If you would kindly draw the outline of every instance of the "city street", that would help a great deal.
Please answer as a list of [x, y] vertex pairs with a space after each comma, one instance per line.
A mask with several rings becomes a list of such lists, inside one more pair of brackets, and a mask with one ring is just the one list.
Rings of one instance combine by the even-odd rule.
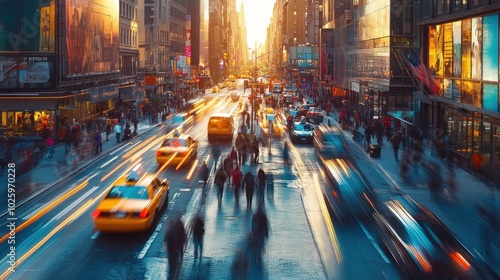
[[[238, 103], [231, 100], [226, 89], [220, 92], [204, 96], [212, 100], [204, 111], [182, 123], [174, 122], [175, 117], [170, 117], [162, 123], [152, 125], [142, 121], [138, 127], [139, 136], [118, 144], [112, 134], [104, 144], [102, 153], [79, 163], [76, 168], [60, 168], [60, 159], [65, 157], [64, 145], [57, 146], [54, 158], [43, 159], [39, 166], [17, 179], [23, 183], [15, 211], [17, 229], [15, 235], [15, 272], [10, 272], [9, 257], [3, 254], [0, 265], [0, 279], [166, 279], [169, 272], [167, 254], [163, 241], [170, 216], [180, 213], [186, 228], [190, 228], [193, 215], [199, 211], [206, 222], [202, 260], [195, 260], [192, 239], [190, 233], [178, 279], [231, 279], [238, 256], [248, 244], [247, 238], [252, 226], [252, 215], [257, 209], [258, 200], [254, 197], [252, 208], [248, 208], [244, 191], [241, 191], [238, 204], [231, 188], [226, 186], [221, 204], [218, 204], [214, 182], [215, 172], [212, 144], [207, 141], [206, 129], [209, 117], [214, 113], [229, 113], [234, 116], [236, 128], [242, 124]], [[372, 219], [355, 219], [347, 223], [341, 223], [332, 217], [332, 212], [322, 194], [329, 190], [323, 169], [309, 144], [293, 144], [290, 149], [292, 165], [284, 165], [282, 154], [284, 141], [290, 142], [287, 134], [271, 137], [271, 145], [261, 143], [259, 163], [246, 162], [242, 167], [242, 173], [251, 172], [255, 177], [260, 168], [266, 172], [268, 181], [263, 207], [269, 222], [270, 232], [261, 261], [248, 260], [249, 279], [402, 279], [397, 267], [380, 242]], [[110, 185], [139, 162], [149, 172], [156, 173], [159, 167], [154, 156], [163, 136], [176, 129], [189, 134], [199, 142], [197, 159], [178, 170], [169, 167], [158, 176], [170, 181], [169, 201], [149, 230], [135, 234], [104, 234], [94, 229], [91, 214]], [[360, 143], [353, 141], [349, 130], [344, 130], [344, 134], [355, 156], [357, 165], [376, 193], [384, 193], [396, 189], [405, 192], [440, 218], [469, 250], [480, 260], [484, 259], [484, 249], [479, 238], [475, 214], [475, 204], [482, 199], [494, 199], [500, 206], [500, 195], [496, 190], [492, 196], [487, 196], [487, 187], [470, 174], [457, 169], [458, 201], [451, 203], [438, 203], [431, 201], [426, 185], [425, 170], [415, 176], [410, 184], [404, 184], [399, 177], [398, 167], [387, 144], [383, 147], [381, 159], [370, 158]], [[8, 213], [1, 213], [0, 226], [0, 252], [9, 252]], [[210, 174], [204, 199], [198, 171], [204, 161], [208, 162]], [[222, 153], [219, 163], [230, 151], [233, 143], [221, 141]], [[250, 95], [240, 84], [236, 90], [246, 98]], [[324, 120], [334, 126], [339, 126], [334, 115]], [[500, 263], [489, 263], [496, 271], [500, 272]], [[431, 159], [431, 154], [427, 151], [426, 158]]]

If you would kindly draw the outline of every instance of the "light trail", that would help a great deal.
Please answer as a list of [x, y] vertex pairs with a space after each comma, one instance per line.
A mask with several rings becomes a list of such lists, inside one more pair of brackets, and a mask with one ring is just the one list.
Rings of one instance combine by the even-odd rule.
[[[36, 221], [41, 217], [61, 203], [79, 191], [87, 186], [88, 182], [88, 179], [80, 184], [63, 195], [55, 199], [44, 207], [44, 208], [28, 219], [16, 228], [16, 233], [17, 233], [24, 229]], [[9, 233], [5, 235], [0, 239], [0, 243], [5, 242], [3, 241], [7, 240], [10, 235], [10, 233]]]

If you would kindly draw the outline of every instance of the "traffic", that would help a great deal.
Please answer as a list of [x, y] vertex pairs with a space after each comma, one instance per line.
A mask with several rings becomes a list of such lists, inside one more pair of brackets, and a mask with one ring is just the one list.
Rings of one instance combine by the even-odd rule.
[[[273, 250], [280, 250], [276, 235], [286, 236], [288, 246], [306, 236], [303, 245], [311, 251], [311, 262], [296, 250], [297, 255], [281, 257], [318, 268], [319, 273], [311, 279], [461, 279], [499, 279], [493, 269], [461, 243], [448, 227], [425, 207], [406, 194], [372, 163], [365, 151], [360, 149], [336, 123], [334, 119], [323, 114], [323, 109], [298, 90], [287, 92], [281, 83], [270, 83], [271, 98], [266, 91], [255, 94], [237, 79], [234, 87], [229, 90], [226, 86], [198, 97], [182, 111], [174, 112], [168, 119], [109, 151], [51, 188], [29, 198], [16, 210], [26, 223], [17, 233], [17, 240], [24, 240], [17, 250], [20, 260], [17, 272], [9, 273], [4, 261], [1, 265], [2, 279], [71, 279], [77, 272], [80, 279], [114, 277], [120, 279], [165, 279], [171, 270], [164, 241], [173, 219], [182, 220], [189, 238], [191, 221], [200, 212], [205, 218], [205, 248], [199, 262], [211, 261], [214, 267], [192, 268], [197, 259], [192, 257], [190, 241], [185, 241], [177, 273], [178, 279], [197, 279], [199, 275], [205, 275], [206, 279], [226, 279], [232, 276], [233, 258], [245, 237], [241, 229], [249, 215], [264, 208], [269, 218], [270, 233], [266, 242], [262, 241], [257, 257], [260, 261], [249, 265], [250, 270], [262, 269], [264, 274], [255, 279], [282, 278], [266, 265], [279, 263]], [[257, 193], [265, 187], [255, 178], [257, 203], [238, 203], [236, 191], [238, 184], [234, 170], [242, 168], [242, 175], [262, 170], [268, 173], [265, 194]], [[219, 169], [225, 169], [228, 157], [232, 164], [220, 200], [215, 196], [216, 174]], [[236, 140], [243, 133], [247, 143], [244, 148], [237, 147]], [[368, 263], [366, 271], [359, 271], [359, 265]], [[8, 245], [3, 239], [0, 248], [5, 249]], [[293, 272], [305, 272], [297, 265]], [[236, 159], [232, 158], [232, 149], [236, 149]], [[304, 276], [289, 279], [309, 279]], [[257, 142], [256, 151], [251, 141]], [[2, 216], [2, 225], [8, 221]]]

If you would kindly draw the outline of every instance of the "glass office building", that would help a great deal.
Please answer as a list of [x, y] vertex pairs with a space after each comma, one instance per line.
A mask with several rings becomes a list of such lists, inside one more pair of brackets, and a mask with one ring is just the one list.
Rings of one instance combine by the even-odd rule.
[[403, 4], [388, 0], [377, 0], [371, 1], [358, 0], [354, 1], [344, 1], [335, 11], [335, 20], [329, 24], [333, 38], [331, 52], [333, 64], [332, 73], [334, 92], [346, 92], [345, 104], [357, 109], [362, 120], [368, 121], [381, 119], [390, 115], [412, 124], [412, 105], [413, 85], [408, 73], [405, 68], [404, 54], [408, 53], [413, 41], [414, 25], [414, 6], [410, 0]]
[[473, 154], [481, 154], [484, 159], [483, 172], [492, 179], [500, 177], [500, 68], [499, 22], [500, 14], [500, 1], [465, 0], [457, 1], [440, 1], [423, 0], [416, 1], [417, 15], [417, 23], [421, 32], [421, 52], [431, 73], [439, 83], [441, 89], [438, 95], [420, 95], [417, 101], [420, 105], [421, 124], [432, 123], [432, 129], [427, 128], [427, 134], [434, 144], [440, 144], [445, 136], [450, 137], [452, 153], [466, 168], [470, 167], [470, 160]]

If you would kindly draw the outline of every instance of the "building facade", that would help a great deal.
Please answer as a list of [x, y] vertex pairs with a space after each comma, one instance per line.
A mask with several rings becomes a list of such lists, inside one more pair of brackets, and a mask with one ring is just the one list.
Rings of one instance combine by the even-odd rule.
[[489, 1], [472, 0], [468, 1], [441, 1], [421, 0], [415, 2], [419, 38], [420, 55], [441, 88], [439, 94], [428, 94], [425, 88], [417, 92], [415, 101], [418, 106], [419, 124], [436, 146], [445, 140], [450, 141], [452, 155], [461, 162], [464, 167], [470, 167], [470, 159], [477, 153], [484, 159], [483, 170], [490, 179], [500, 178], [500, 103], [499, 33], [500, 1], [495, 0]]

